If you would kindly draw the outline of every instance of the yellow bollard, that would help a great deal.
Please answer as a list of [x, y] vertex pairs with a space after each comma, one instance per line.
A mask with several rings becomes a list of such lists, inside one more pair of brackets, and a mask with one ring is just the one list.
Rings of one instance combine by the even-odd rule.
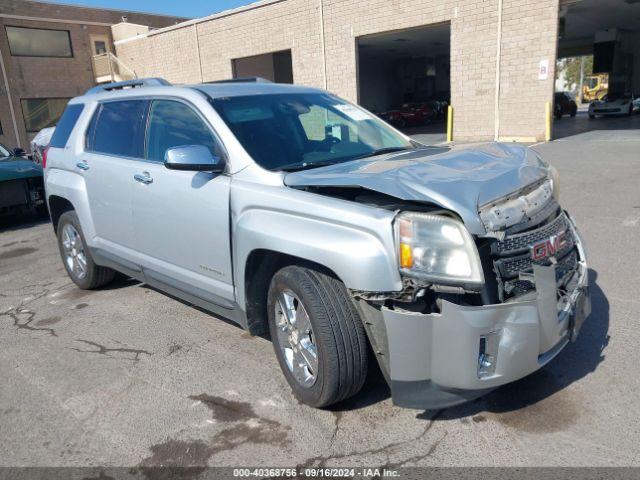
[[452, 137], [453, 115], [453, 109], [451, 105], [448, 105], [447, 114], [447, 142], [451, 142], [452, 141]]
[[545, 135], [545, 139], [547, 142], [551, 140], [552, 116], [551, 118], [552, 111], [551, 113], [551, 102], [546, 102], [545, 106], [546, 124]]

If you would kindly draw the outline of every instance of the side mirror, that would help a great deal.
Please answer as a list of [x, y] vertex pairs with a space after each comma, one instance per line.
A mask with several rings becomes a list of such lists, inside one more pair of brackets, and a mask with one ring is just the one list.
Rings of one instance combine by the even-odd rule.
[[164, 164], [166, 168], [174, 170], [211, 172], [216, 173], [223, 172], [225, 166], [222, 158], [212, 154], [208, 147], [200, 145], [184, 145], [170, 148], [166, 151]]
[[13, 151], [14, 156], [18, 156], [19, 157], [23, 156], [27, 153], [26, 152], [24, 149], [17, 147], [16, 147]]

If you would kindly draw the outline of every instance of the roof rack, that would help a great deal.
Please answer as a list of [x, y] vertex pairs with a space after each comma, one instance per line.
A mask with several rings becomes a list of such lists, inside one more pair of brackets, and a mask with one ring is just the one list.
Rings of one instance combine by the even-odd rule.
[[270, 80], [266, 79], [262, 77], [239, 77], [237, 78], [228, 79], [220, 80], [208, 81], [203, 83], [207, 84], [230, 83], [274, 83]]
[[115, 82], [98, 85], [88, 90], [85, 94], [86, 95], [116, 90], [121, 90], [129, 88], [149, 87], [156, 86], [169, 86], [172, 84], [163, 78], [153, 77], [148, 78], [143, 78], [124, 81], [119, 82]]

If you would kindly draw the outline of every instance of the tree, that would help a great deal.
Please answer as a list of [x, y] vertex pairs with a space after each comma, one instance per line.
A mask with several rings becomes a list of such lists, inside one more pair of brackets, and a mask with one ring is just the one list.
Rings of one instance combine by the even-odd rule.
[[[580, 71], [581, 67], [581, 57], [569, 57], [562, 60], [561, 70], [564, 74], [564, 78], [565, 88], [570, 91], [577, 90], [580, 86], [580, 81], [581, 75]], [[593, 73], [593, 55], [584, 56], [584, 69], [583, 73], [584, 77]]]

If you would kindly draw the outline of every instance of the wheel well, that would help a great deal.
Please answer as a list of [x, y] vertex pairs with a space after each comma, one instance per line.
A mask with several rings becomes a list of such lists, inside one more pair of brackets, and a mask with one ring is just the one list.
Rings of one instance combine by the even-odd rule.
[[61, 215], [67, 211], [75, 210], [71, 202], [64, 198], [56, 195], [51, 195], [48, 199], [49, 206], [49, 210], [54, 230], [57, 234], [57, 229], [58, 221]]
[[321, 265], [302, 258], [266, 249], [259, 249], [251, 252], [245, 266], [245, 299], [247, 320], [249, 331], [252, 335], [258, 335], [268, 332], [267, 296], [272, 277], [280, 269], [290, 265], [297, 265], [322, 271], [339, 279], [335, 273]]

